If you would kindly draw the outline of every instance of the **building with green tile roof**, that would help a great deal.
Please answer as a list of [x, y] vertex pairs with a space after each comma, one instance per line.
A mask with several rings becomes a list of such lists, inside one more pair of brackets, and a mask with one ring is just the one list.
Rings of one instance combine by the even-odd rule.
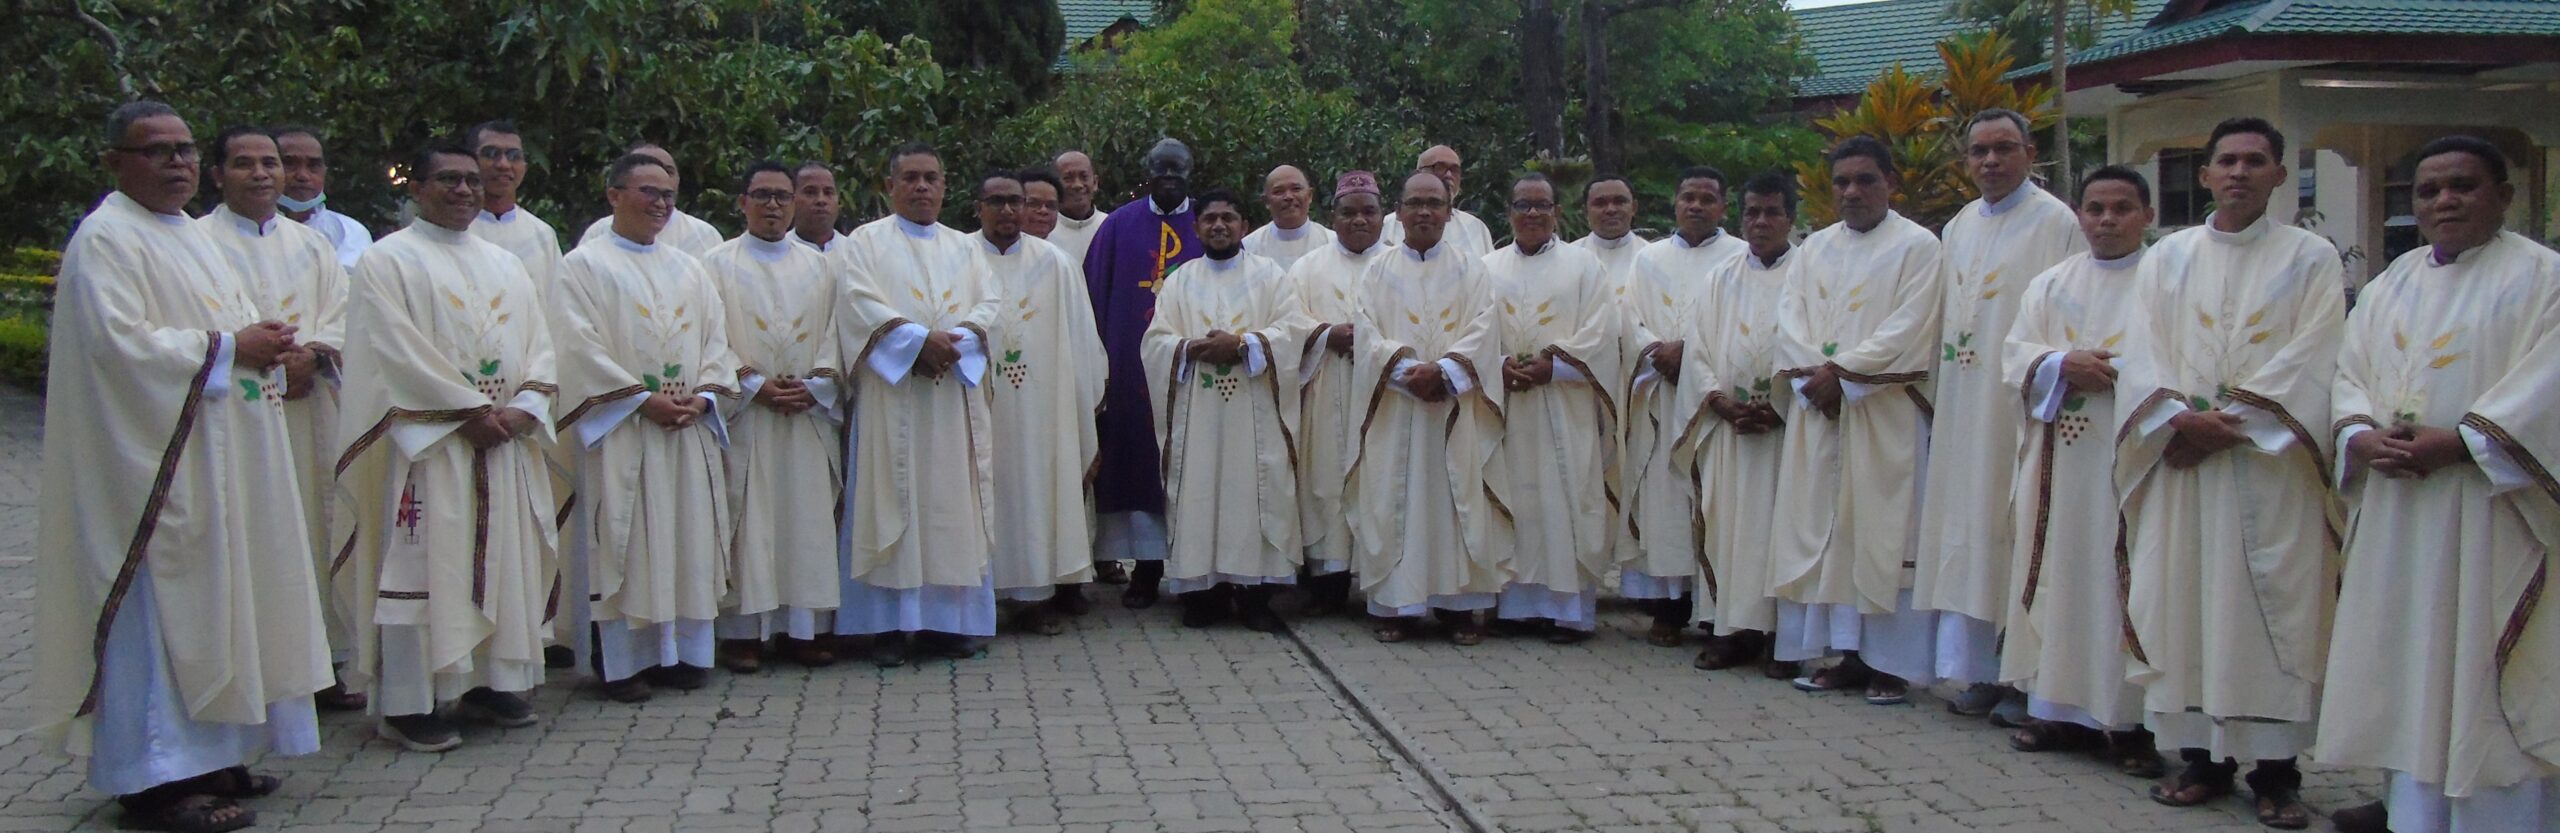
[[[1155, 11], [1153, 0], [1059, 0], [1058, 4], [1065, 24], [1064, 52], [1069, 53], [1093, 46], [1106, 46], [1119, 34], [1144, 28], [1152, 23]], [[1058, 68], [1065, 69], [1068, 57], [1062, 53], [1057, 60]]]

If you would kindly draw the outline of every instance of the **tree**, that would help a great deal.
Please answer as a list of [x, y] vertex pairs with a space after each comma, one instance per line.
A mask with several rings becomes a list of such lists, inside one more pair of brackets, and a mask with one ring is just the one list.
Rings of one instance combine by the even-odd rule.
[[933, 44], [935, 60], [945, 67], [993, 72], [1010, 81], [1008, 103], [1025, 104], [1049, 87], [1054, 59], [1065, 45], [1065, 22], [1056, 0], [930, 0], [928, 15], [915, 33]]
[[[2050, 59], [2050, 87], [2060, 95], [2068, 92], [2067, 68], [2072, 51], [2093, 46], [2104, 17], [2132, 15], [2136, 0], [1949, 0], [1945, 17], [1983, 24], [2007, 37], [2016, 60], [2029, 64]], [[2053, 181], [2058, 192], [2070, 193], [2077, 174], [2068, 119], [2057, 121], [2053, 146]]]
[[[1907, 217], [1935, 231], [1979, 194], [1963, 168], [1964, 127], [1976, 113], [1993, 108], [2013, 109], [2029, 119], [2031, 126], [2047, 125], [2059, 119], [2052, 91], [2042, 85], [2014, 86], [2005, 79], [2016, 60], [2006, 37], [1994, 31], [1958, 34], [1936, 45], [1945, 69], [1937, 76], [1915, 75], [1896, 63], [1879, 75], [1853, 108], [1816, 120], [1816, 126], [1835, 140], [1861, 135], [1881, 140], [1892, 152], [1902, 176], [1895, 207]], [[1830, 195], [1828, 165], [1819, 160], [1796, 163], [1801, 194], [1800, 214], [1816, 228], [1836, 220], [1836, 207]]]

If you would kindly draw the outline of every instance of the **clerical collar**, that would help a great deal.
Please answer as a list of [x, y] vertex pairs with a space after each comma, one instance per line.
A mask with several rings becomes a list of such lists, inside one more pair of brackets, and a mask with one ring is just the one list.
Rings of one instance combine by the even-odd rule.
[[1551, 237], [1543, 244], [1534, 250], [1518, 245], [1515, 241], [1515, 247], [1523, 257], [1533, 257], [1545, 253], [1555, 247], [1556, 243], [1555, 238]]
[[1165, 211], [1158, 207], [1155, 200], [1151, 197], [1141, 198], [1148, 209], [1159, 216], [1172, 216], [1186, 213], [1191, 210], [1192, 201], [1187, 196], [1173, 211]]
[[1062, 226], [1073, 229], [1082, 229], [1096, 224], [1104, 217], [1105, 213], [1097, 209], [1092, 212], [1086, 217], [1081, 219], [1070, 217], [1061, 213], [1058, 218], [1058, 223]]
[[1380, 241], [1372, 241], [1369, 247], [1356, 251], [1350, 249], [1342, 243], [1342, 239], [1337, 235], [1335, 242], [1337, 249], [1345, 254], [1357, 257], [1371, 255], [1380, 244]]
[[910, 237], [920, 239], [935, 239], [938, 224], [918, 224], [906, 219], [902, 216], [892, 215], [897, 228], [903, 233]]
[[1437, 254], [1443, 251], [1447, 245], [1446, 239], [1425, 250], [1417, 250], [1408, 243], [1398, 245], [1399, 250], [1410, 259], [1421, 262], [1429, 262]]
[[1769, 260], [1763, 260], [1755, 253], [1746, 251], [1745, 256], [1753, 267], [1764, 270], [1771, 269], [1788, 258], [1795, 248], [1791, 246], [1781, 250], [1776, 258]]
[[413, 219], [409, 226], [412, 231], [434, 242], [446, 244], [458, 244], [467, 238], [467, 232], [441, 226], [421, 216]]
[[492, 213], [484, 208], [479, 213], [478, 222], [511, 223], [524, 214], [520, 206], [501, 212]]
[[1981, 201], [1981, 212], [1983, 216], [1997, 216], [2022, 205], [2030, 188], [2037, 187], [2031, 182], [2023, 182], [2007, 195], [1996, 201], [1986, 199]]
[[1713, 233], [1704, 240], [1692, 245], [1685, 236], [1675, 233], [1669, 238], [1674, 241], [1675, 246], [1681, 249], [1703, 249], [1714, 245], [1725, 237], [1725, 232], [1720, 228], [1716, 228]]
[[1282, 241], [1294, 241], [1302, 239], [1309, 233], [1309, 226], [1308, 222], [1302, 222], [1296, 229], [1280, 227], [1276, 223], [1271, 226], [1276, 239]]
[[1244, 252], [1240, 245], [1227, 251], [1222, 258], [1218, 252], [1213, 250], [1204, 252], [1204, 259], [1208, 261], [1210, 268], [1214, 271], [1224, 272], [1232, 269], [1241, 264], [1244, 260], [1243, 256]]
[[617, 231], [609, 233], [609, 238], [614, 245], [624, 251], [643, 254], [655, 252], [659, 246], [654, 242], [645, 244], [630, 240]]
[[830, 252], [843, 235], [830, 228], [827, 239], [822, 242], [812, 241], [795, 231], [787, 235], [787, 239], [821, 252]]
[[2092, 264], [2099, 268], [2109, 270], [2121, 270], [2133, 268], [2138, 265], [2147, 251], [2147, 247], [2137, 247], [2135, 250], [2121, 257], [2110, 259], [2100, 258], [2092, 254], [2091, 259]]
[[760, 262], [769, 263], [780, 262], [790, 254], [791, 241], [787, 231], [784, 238], [768, 241], [751, 234], [742, 235], [743, 247], [751, 257]]
[[271, 216], [264, 222], [253, 221], [245, 216], [230, 210], [226, 205], [220, 213], [227, 219], [227, 224], [244, 236], [255, 238], [265, 237], [277, 232], [279, 216]]
[[2444, 267], [2454, 265], [2499, 242], [2505, 236], [2501, 233], [2480, 244], [2461, 251], [2449, 258], [2444, 256], [2442, 248], [2437, 246], [2429, 246], [2428, 264], [2435, 267]]
[[2272, 222], [2272, 213], [2263, 214], [2255, 221], [2238, 232], [2224, 232], [2214, 225], [2213, 219], [2219, 212], [2208, 215], [2203, 226], [2210, 240], [2230, 245], [2250, 245], [2256, 243], [2267, 234]]
[[1022, 249], [1022, 242], [1024, 235], [1017, 234], [1013, 245], [1010, 249], [998, 246], [993, 239], [982, 233], [978, 235], [979, 241], [984, 249], [989, 253], [999, 256], [1008, 256]]
[[1617, 249], [1625, 246], [1632, 242], [1640, 239], [1634, 233], [1630, 232], [1614, 238], [1604, 237], [1595, 233], [1585, 238], [1598, 248], [1607, 249]]

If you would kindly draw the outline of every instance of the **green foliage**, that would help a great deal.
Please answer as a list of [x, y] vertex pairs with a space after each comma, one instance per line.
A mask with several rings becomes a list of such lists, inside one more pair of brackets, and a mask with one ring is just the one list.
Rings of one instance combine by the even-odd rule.
[[[1944, 13], [1945, 19], [1972, 23], [1999, 33], [2008, 39], [2012, 55], [2023, 66], [2044, 62], [2052, 42], [2053, 0], [1949, 0]], [[2074, 52], [2092, 47], [2107, 17], [2129, 16], [2135, 9], [2135, 0], [2064, 0], [2069, 3], [2070, 28], [2067, 38]]]
[[[1910, 73], [1896, 63], [1878, 76], [1854, 107], [1815, 121], [1817, 127], [1835, 140], [1861, 135], [1877, 138], [1890, 148], [1901, 176], [1893, 207], [1906, 217], [1935, 231], [1978, 194], [1963, 166], [1963, 127], [1976, 113], [1993, 108], [2011, 109], [2028, 117], [2032, 128], [2045, 127], [2061, 116], [2051, 90], [2040, 83], [2018, 88], [2004, 79], [2016, 62], [2006, 37], [1995, 31], [1957, 34], [1937, 44], [1945, 70], [1932, 76]], [[1817, 156], [1796, 165], [1801, 193], [1799, 217], [1818, 229], [1837, 218], [1829, 188], [1830, 167]]]
[[48, 360], [48, 326], [45, 319], [14, 315], [0, 316], [0, 382], [41, 390], [44, 385]]
[[[534, 168], [524, 200], [569, 235], [603, 212], [600, 171], [626, 144], [644, 137], [668, 144], [687, 175], [685, 209], [734, 228], [731, 176], [760, 157], [815, 158], [860, 174], [873, 172], [895, 143], [922, 138], [957, 142], [973, 129], [956, 115], [987, 112], [1013, 88], [971, 79], [1006, 72], [1006, 61], [988, 60], [989, 70], [947, 73], [924, 40], [849, 29], [839, 7], [920, 6], [912, 21], [961, 4], [755, 0], [595, 0], [579, 4], [528, 4], [487, 0], [336, 0], [288, 4], [239, 0], [189, 3], [84, 3], [119, 40], [137, 93], [172, 103], [203, 139], [226, 123], [306, 122], [330, 132], [331, 204], [380, 229], [392, 219], [399, 199], [387, 169], [425, 139], [489, 118], [513, 118], [524, 129]], [[14, 127], [0, 149], [0, 227], [22, 239], [55, 243], [109, 185], [96, 163], [103, 115], [125, 98], [107, 45], [69, 18], [37, 16], [0, 32], [0, 61], [14, 67], [0, 82], [0, 120]]]
[[1132, 40], [1119, 59], [1122, 65], [1201, 73], [1292, 68], [1291, 53], [1298, 28], [1292, 5], [1288, 0], [1197, 0], [1179, 17]]
[[47, 363], [49, 319], [61, 256], [59, 252], [32, 248], [20, 248], [0, 253], [0, 382], [41, 389]]

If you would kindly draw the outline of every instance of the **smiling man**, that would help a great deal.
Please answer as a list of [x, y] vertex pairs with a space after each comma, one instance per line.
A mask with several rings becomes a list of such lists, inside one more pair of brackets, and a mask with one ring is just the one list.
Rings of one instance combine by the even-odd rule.
[[253, 757], [317, 752], [320, 737], [309, 695], [331, 683], [286, 416], [271, 392], [286, 385], [278, 363], [296, 344], [294, 327], [262, 317], [250, 286], [184, 208], [197, 191], [199, 150], [189, 126], [166, 104], [144, 101], [121, 105], [106, 118], [102, 161], [116, 187], [81, 223], [65, 249], [52, 323], [37, 545], [35, 732], [49, 751], [85, 759], [88, 786], [118, 796], [127, 825], [159, 830], [232, 829], [255, 821], [239, 801], [275, 792], [276, 779], [251, 775], [244, 765]]
[[529, 175], [530, 163], [522, 134], [512, 121], [494, 120], [475, 125], [466, 132], [466, 140], [479, 164], [484, 189], [480, 216], [469, 225], [469, 233], [498, 246], [519, 257], [538, 291], [546, 292], [557, 272], [563, 253], [556, 228], [521, 205], [520, 198]]
[[1332, 233], [1324, 226], [1310, 219], [1313, 195], [1307, 176], [1295, 166], [1281, 165], [1267, 175], [1262, 200], [1272, 220], [1245, 237], [1243, 243], [1245, 251], [1268, 258], [1285, 271], [1306, 254], [1320, 250], [1331, 243]]
[[2560, 825], [2560, 703], [2547, 686], [2560, 670], [2560, 617], [2533, 597], [2560, 565], [2560, 492], [2543, 473], [2560, 460], [2552, 411], [2560, 373], [2560, 255], [2501, 227], [2516, 194], [2502, 151], [2480, 138], [2455, 134], [2419, 149], [2411, 196], [2428, 246], [2404, 255], [2366, 289], [2349, 320], [2336, 389], [2344, 489], [2353, 522], [2315, 754], [2321, 762], [2388, 769], [2387, 824], [2375, 808], [2336, 817], [2344, 833], [2387, 830], [2551, 830]]
[[1099, 184], [1094, 166], [1089, 156], [1081, 151], [1069, 150], [1056, 155], [1053, 163], [1059, 182], [1057, 227], [1045, 237], [1082, 270], [1089, 249], [1105, 218], [1112, 212], [1100, 208], [1096, 201]]
[[570, 252], [548, 303], [563, 391], [554, 405], [558, 428], [578, 450], [578, 500], [566, 524], [571, 556], [564, 581], [572, 609], [587, 608], [572, 621], [595, 623], [592, 648], [608, 698], [623, 702], [647, 701], [655, 688], [694, 689], [706, 684], [714, 652], [713, 627], [730, 584], [727, 566], [736, 523], [722, 488], [728, 414], [740, 406], [739, 362], [729, 345], [726, 314], [714, 281], [699, 260], [664, 241], [674, 209], [677, 181], [671, 167], [653, 156], [634, 152], [618, 159], [608, 172], [607, 200], [616, 209], [609, 233]]
[[[718, 230], [706, 221], [685, 212], [679, 207], [671, 207], [663, 235], [663, 242], [688, 255], [698, 256], [724, 241]], [[679, 171], [675, 158], [665, 147], [647, 140], [634, 143], [624, 152], [628, 155], [640, 155], [656, 160], [667, 172]], [[593, 222], [582, 234], [579, 246], [605, 239], [613, 233], [616, 219], [611, 213]], [[676, 178], [680, 188], [681, 174], [670, 174]]]
[[[216, 135], [212, 164], [223, 203], [199, 221], [246, 282], [263, 315], [298, 329], [295, 348], [282, 355], [286, 386], [278, 392], [293, 441], [293, 462], [317, 574], [324, 575], [336, 549], [328, 545], [330, 505], [335, 495], [334, 468], [340, 443], [335, 440], [340, 383], [338, 353], [343, 340], [347, 280], [330, 242], [315, 229], [282, 219], [277, 210], [282, 163], [276, 142], [264, 130], [233, 126]], [[321, 604], [335, 661], [345, 662], [352, 629], [326, 597]], [[317, 695], [319, 706], [334, 710], [360, 709], [366, 701], [337, 685]]]
[[1616, 513], [1610, 484], [1617, 460], [1619, 406], [1611, 381], [1620, 378], [1621, 311], [1599, 258], [1557, 239], [1560, 209], [1554, 184], [1543, 175], [1528, 174], [1512, 184], [1509, 219], [1515, 242], [1483, 258], [1497, 298], [1507, 416], [1501, 451], [1511, 490], [1504, 498], [1512, 519], [1514, 576], [1502, 592], [1496, 614], [1501, 620], [1540, 626], [1551, 643], [1582, 642], [1596, 630], [1596, 592], [1608, 567]]
[[2163, 745], [2180, 748], [2187, 767], [2151, 793], [2163, 805], [2192, 806], [2229, 794], [2240, 758], [2259, 761], [2248, 777], [2261, 822], [2294, 829], [2308, 823], [2295, 758], [2309, 745], [2318, 708], [2336, 585], [2336, 505], [2328, 484], [2332, 386], [2345, 306], [2338, 251], [2328, 240], [2270, 217], [2269, 197], [2290, 181], [2283, 135], [2263, 119], [2239, 116], [2215, 126], [2199, 177], [2217, 201], [2205, 224], [2167, 235], [2142, 259], [2134, 307], [2140, 312], [2109, 428], [2118, 438], [2116, 470], [2128, 534], [2126, 624], [2132, 657], [2127, 678], [2144, 686], [2147, 721]]
[[839, 634], [874, 636], [872, 662], [883, 667], [905, 664], [913, 650], [950, 658], [972, 657], [995, 631], [996, 609], [990, 561], [994, 533], [989, 504], [993, 432], [986, 392], [992, 347], [989, 327], [1001, 321], [1000, 293], [980, 244], [938, 222], [947, 192], [942, 160], [930, 145], [915, 142], [893, 150], [883, 173], [893, 214], [855, 229], [839, 254], [844, 308], [838, 332], [856, 408], [847, 439], [848, 476], [843, 492], [841, 556], [848, 566], [836, 627]]
[[1053, 218], [1058, 184], [1054, 175], [1035, 168], [1021, 173], [997, 171], [980, 179], [978, 210], [980, 230], [970, 236], [981, 248], [998, 289], [1002, 323], [992, 331], [995, 380], [988, 386], [995, 436], [1005, 438], [993, 448], [994, 548], [990, 559], [997, 593], [1007, 600], [1030, 603], [1021, 614], [1029, 630], [1046, 635], [1064, 633], [1062, 614], [1077, 615], [1090, 611], [1083, 587], [1094, 578], [1094, 527], [1087, 479], [1099, 447], [1093, 415], [1102, 402], [1106, 363], [1079, 268], [1058, 249], [1028, 232], [1024, 218], [1045, 195]]
[[1301, 534], [1307, 549], [1309, 612], [1320, 614], [1340, 609], [1347, 601], [1353, 547], [1343, 491], [1357, 448], [1362, 416], [1355, 408], [1365, 391], [1354, 377], [1352, 352], [1363, 276], [1370, 263], [1391, 248], [1378, 240], [1384, 211], [1377, 176], [1367, 171], [1350, 171], [1337, 178], [1331, 201], [1334, 243], [1300, 259], [1288, 274], [1314, 323], [1301, 360], [1300, 475]]
[[1639, 207], [1632, 183], [1623, 176], [1604, 173], [1585, 185], [1582, 192], [1582, 208], [1591, 232], [1574, 242], [1602, 260], [1608, 280], [1614, 286], [1623, 284], [1624, 276], [1632, 270], [1636, 257], [1647, 245], [1648, 241], [1632, 229]]
[[1110, 213], [1083, 260], [1083, 270], [1110, 367], [1103, 410], [1098, 416], [1100, 451], [1095, 472], [1095, 509], [1099, 513], [1098, 576], [1111, 583], [1120, 560], [1137, 562], [1121, 600], [1124, 606], [1135, 609], [1150, 607], [1159, 599], [1166, 535], [1163, 520], [1165, 493], [1141, 345], [1165, 277], [1201, 253], [1191, 192], [1192, 153], [1182, 142], [1169, 138], [1159, 141], [1140, 162], [1147, 178], [1147, 195]]
[[751, 166], [739, 184], [739, 206], [747, 231], [701, 257], [721, 296], [731, 348], [740, 361], [740, 385], [750, 401], [726, 413], [732, 444], [726, 457], [727, 493], [737, 528], [728, 551], [731, 592], [717, 627], [724, 667], [744, 674], [761, 670], [766, 641], [773, 640], [784, 658], [810, 668], [832, 664], [836, 657], [816, 641], [840, 603], [836, 553], [835, 494], [842, 480], [841, 431], [846, 409], [836, 345], [839, 283], [828, 258], [811, 246], [793, 243], [798, 189], [791, 170], [770, 159]]
[[481, 167], [468, 147], [442, 142], [426, 145], [412, 162], [408, 190], [420, 213], [409, 227], [385, 237], [359, 264], [348, 314], [346, 413], [339, 431], [349, 437], [338, 482], [347, 497], [333, 530], [345, 559], [331, 579], [357, 633], [349, 676], [370, 690], [383, 737], [416, 751], [446, 751], [464, 742], [453, 716], [511, 728], [538, 720], [523, 695], [544, 680], [543, 646], [556, 608], [557, 570], [553, 496], [544, 451], [556, 441], [548, 422], [557, 371], [541, 296], [518, 257], [465, 231], [483, 211]]
[[1185, 626], [1203, 627], [1225, 618], [1231, 605], [1247, 628], [1274, 633], [1281, 626], [1269, 603], [1278, 586], [1293, 583], [1301, 561], [1296, 444], [1299, 346], [1312, 325], [1293, 285], [1275, 262], [1242, 249], [1244, 226], [1239, 197], [1216, 189], [1197, 198], [1203, 255], [1170, 275], [1144, 342], [1149, 391], [1154, 395], [1168, 496], [1168, 590], [1180, 596]]

